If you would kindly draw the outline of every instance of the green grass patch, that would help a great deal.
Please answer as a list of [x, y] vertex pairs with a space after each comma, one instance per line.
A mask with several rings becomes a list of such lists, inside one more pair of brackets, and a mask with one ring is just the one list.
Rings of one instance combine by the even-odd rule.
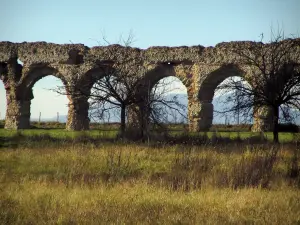
[[115, 138], [117, 134], [117, 131], [112, 130], [112, 131], [108, 130], [108, 131], [99, 130], [79, 131], [68, 131], [64, 129], [37, 129], [15, 130], [0, 129], [0, 136], [3, 137], [11, 137], [17, 134], [20, 134], [27, 137], [34, 136], [49, 135], [50, 137], [63, 139], [64, 138], [76, 138], [80, 136], [86, 135], [92, 137]]
[[[17, 134], [21, 134], [21, 135], [29, 137], [30, 136], [34, 136], [49, 135], [50, 137], [63, 139], [64, 138], [76, 138], [80, 136], [87, 136], [97, 138], [112, 138], [110, 139], [116, 138], [118, 131], [116, 130], [100, 130], [78, 131], [69, 131], [62, 129], [35, 129], [21, 130], [15, 131], [17, 130], [12, 130], [0, 129], [0, 137], [11, 137]], [[234, 138], [240, 137], [241, 139], [245, 139], [261, 135], [260, 133], [250, 132], [214, 132], [189, 132], [188, 135], [193, 136], [201, 136], [205, 135], [209, 138], [214, 137], [212, 136], [217, 135], [220, 137], [227, 137], [231, 139], [236, 139]], [[281, 132], [283, 133], [279, 133], [279, 140], [282, 142], [289, 142], [293, 140], [295, 136], [299, 136], [299, 134], [289, 133], [285, 133]], [[272, 132], [264, 132], [262, 135], [272, 142], [273, 136]], [[179, 136], [187, 133], [180, 131], [171, 131], [170, 134], [172, 136]]]

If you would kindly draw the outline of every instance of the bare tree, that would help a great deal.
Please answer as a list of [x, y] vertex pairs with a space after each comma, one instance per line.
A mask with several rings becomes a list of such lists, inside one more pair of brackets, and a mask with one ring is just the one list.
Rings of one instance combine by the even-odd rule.
[[[150, 132], [151, 127], [160, 127], [167, 131], [167, 126], [170, 122], [169, 117], [175, 114], [186, 119], [186, 106], [180, 102], [179, 95], [177, 94], [170, 94], [178, 89], [171, 87], [175, 80], [163, 80], [157, 83], [153, 86], [142, 84], [143, 88], [149, 89], [141, 96], [135, 96], [136, 93], [130, 89], [132, 87], [139, 88], [141, 80], [139, 79], [132, 81], [134, 83], [127, 83], [124, 88], [123, 80], [111, 79], [114, 81], [108, 80], [109, 76], [106, 76], [97, 82], [94, 86], [90, 95], [91, 99], [90, 104], [94, 106], [93, 111], [96, 114], [92, 114], [100, 119], [108, 116], [114, 109], [114, 112], [121, 108], [121, 133], [125, 132], [125, 125], [126, 127], [125, 117], [122, 119], [129, 106], [134, 105], [142, 105], [144, 108], [139, 108], [137, 114], [144, 114], [144, 117], [140, 115], [138, 123], [146, 122], [145, 127], [140, 127], [141, 131], [140, 136], [144, 138], [148, 137]], [[116, 98], [116, 93], [124, 93], [124, 96], [128, 96], [127, 102], [119, 97]], [[127, 81], [129, 80], [122, 77]], [[130, 95], [129, 93], [135, 93]], [[140, 121], [145, 120], [147, 121]]]
[[[90, 93], [88, 93], [89, 101], [92, 111], [94, 117], [95, 115], [95, 111], [100, 118], [112, 112], [112, 111], [117, 112], [120, 110], [121, 127], [120, 128], [121, 136], [123, 137], [125, 132], [126, 126], [126, 111], [127, 107], [133, 104], [137, 101], [135, 93], [140, 84], [139, 83], [140, 77], [144, 72], [144, 68], [141, 66], [137, 68], [136, 65], [130, 66], [132, 62], [130, 57], [131, 51], [130, 45], [131, 45], [133, 41], [133, 36], [131, 32], [127, 39], [120, 38], [121, 42], [123, 46], [122, 57], [117, 54], [116, 53], [113, 48], [108, 48], [108, 53], [111, 59], [112, 65], [111, 67], [104, 67], [102, 73], [102, 78], [95, 81]], [[103, 39], [106, 44], [110, 44], [105, 37]]]
[[[271, 39], [270, 43], [264, 44], [262, 42], [240, 47], [238, 45], [234, 52], [240, 59], [244, 65], [248, 66], [251, 71], [249, 76], [245, 75], [245, 79], [241, 82], [236, 79], [231, 79], [218, 87], [223, 91], [229, 93], [226, 98], [227, 107], [223, 112], [235, 112], [247, 116], [258, 113], [262, 109], [271, 109], [273, 114], [273, 122], [272, 126], [274, 142], [278, 143], [279, 121], [279, 113], [281, 108], [283, 116], [286, 120], [291, 121], [292, 117], [290, 113], [293, 110], [300, 111], [300, 39], [285, 39], [284, 32], [281, 30], [275, 33], [271, 32]], [[245, 82], [246, 79], [249, 83]]]
[[[110, 123], [112, 118], [116, 118], [116, 117], [120, 119], [121, 118], [117, 115], [120, 115], [120, 111], [118, 106], [110, 104], [110, 103], [102, 101], [90, 101], [89, 104], [89, 118], [95, 122], [99, 122]], [[112, 121], [115, 122], [117, 121]]]
[[[120, 42], [123, 46], [122, 51], [119, 55], [115, 47], [121, 47], [118, 45], [111, 45], [104, 36], [103, 39], [107, 47], [106, 52], [109, 56], [110, 60], [103, 67], [99, 67], [101, 70], [101, 75], [92, 79], [93, 86], [91, 91], [86, 91], [86, 87], [68, 87], [67, 90], [73, 90], [74, 94], [83, 95], [89, 98], [90, 110], [90, 115], [97, 120], [104, 120], [111, 117], [111, 112], [120, 113], [121, 124], [120, 129], [121, 136], [124, 137], [126, 128], [126, 114], [129, 106], [142, 104], [147, 107], [143, 109], [148, 113], [149, 117], [143, 119], [149, 119], [156, 123], [161, 122], [160, 117], [163, 113], [162, 109], [167, 107], [175, 109], [174, 105], [180, 105], [176, 98], [170, 99], [163, 98], [167, 90], [165, 87], [169, 84], [158, 85], [154, 85], [154, 87], [149, 87], [149, 93], [145, 92], [145, 96], [138, 96], [138, 90], [146, 87], [142, 80], [146, 70], [142, 62], [137, 61], [139, 57], [132, 59], [132, 54], [138, 54], [138, 50], [134, 49], [130, 47], [133, 41], [134, 37], [131, 32], [126, 39], [120, 38]], [[164, 113], [168, 113], [165, 110]]]
[[123, 135], [125, 131], [126, 117], [126, 107], [134, 103], [135, 103], [134, 91], [138, 84], [135, 79], [131, 79], [127, 77], [126, 78], [118, 75], [118, 78], [115, 73], [109, 73], [95, 83], [89, 95], [90, 99], [90, 106], [97, 106], [97, 111], [102, 113], [102, 117], [106, 113], [110, 113], [111, 110], [120, 109], [121, 127], [121, 134]]
[[155, 125], [170, 124], [178, 121], [178, 118], [182, 118], [187, 119], [186, 113], [187, 107], [180, 99], [180, 95], [176, 92], [181, 91], [178, 87], [172, 87], [175, 82], [175, 79], [166, 79], [168, 80], [163, 80], [154, 85], [154, 86], [149, 93], [147, 102], [149, 113], [149, 122]]

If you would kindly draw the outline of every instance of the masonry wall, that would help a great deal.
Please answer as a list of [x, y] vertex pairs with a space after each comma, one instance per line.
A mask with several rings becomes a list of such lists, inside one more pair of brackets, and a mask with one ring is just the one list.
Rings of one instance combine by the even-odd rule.
[[[32, 88], [35, 83], [44, 76], [53, 75], [61, 79], [66, 87], [66, 93], [70, 101], [67, 126], [67, 130], [89, 130], [88, 105], [87, 99], [84, 95], [76, 94], [71, 87], [81, 87], [88, 93], [94, 81], [103, 76], [103, 67], [113, 67], [117, 70], [121, 64], [127, 75], [136, 76], [143, 82], [148, 81], [154, 83], [160, 79], [169, 76], [177, 76], [187, 88], [189, 101], [188, 110], [188, 115], [190, 123], [190, 131], [208, 130], [212, 123], [213, 111], [212, 98], [217, 85], [230, 76], [252, 76], [242, 63], [239, 57], [234, 54], [234, 49], [243, 47], [248, 48], [258, 44], [254, 42], [235, 42], [221, 43], [213, 47], [194, 46], [168, 47], [152, 47], [144, 49], [125, 47], [114, 45], [89, 48], [81, 44], [66, 44], [62, 45], [44, 42], [22, 43], [0, 42], [0, 78], [5, 84], [7, 102], [6, 129], [22, 129], [29, 128], [30, 114], [30, 102], [34, 96], [32, 94]], [[264, 116], [258, 115], [255, 120], [255, 131], [266, 129], [270, 121]], [[268, 109], [263, 109], [261, 114], [268, 115]], [[24, 63], [22, 67], [17, 63], [17, 58]], [[292, 41], [300, 42], [300, 38]]]

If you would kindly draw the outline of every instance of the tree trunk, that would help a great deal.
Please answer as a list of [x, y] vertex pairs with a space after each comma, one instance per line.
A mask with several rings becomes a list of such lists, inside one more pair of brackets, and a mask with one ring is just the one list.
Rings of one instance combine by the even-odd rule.
[[273, 125], [273, 142], [275, 143], [279, 143], [279, 136], [278, 138], [279, 134], [278, 136], [279, 130], [279, 107], [273, 107], [274, 112]]
[[125, 122], [126, 116], [126, 109], [125, 105], [122, 104], [121, 109], [121, 137], [124, 138], [125, 132], [125, 127], [126, 129], [125, 125], [126, 121]]

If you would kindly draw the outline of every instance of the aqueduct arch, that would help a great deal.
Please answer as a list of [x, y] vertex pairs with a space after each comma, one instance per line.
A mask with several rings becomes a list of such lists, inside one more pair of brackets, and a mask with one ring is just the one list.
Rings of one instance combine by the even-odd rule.
[[23, 127], [26, 128], [31, 125], [30, 124], [31, 108], [31, 102], [33, 98], [34, 100], [33, 89], [34, 85], [40, 80], [45, 77], [49, 76], [53, 76], [61, 80], [64, 86], [66, 86], [67, 82], [64, 77], [58, 70], [53, 67], [46, 64], [35, 64], [37, 65], [33, 65], [28, 68], [24, 67], [23, 72], [24, 76], [22, 78], [20, 82], [21, 83], [20, 88], [19, 95], [18, 99], [19, 99], [23, 106], [21, 114], [24, 115], [23, 118]]
[[179, 69], [176, 67], [180, 66], [180, 63], [172, 62], [164, 62], [162, 63], [155, 64], [150, 65], [142, 78], [140, 82], [140, 88], [136, 92], [137, 100], [138, 104], [130, 107], [130, 114], [128, 118], [130, 124], [132, 122], [131, 126], [137, 126], [136, 122], [133, 123], [132, 121], [143, 121], [139, 125], [146, 129], [147, 129], [149, 117], [149, 112], [147, 112], [146, 99], [148, 99], [148, 96], [153, 89], [153, 88], [161, 79], [169, 77], [175, 77], [182, 82], [181, 83], [186, 87], [188, 95], [188, 89], [191, 84], [188, 79], [186, 79], [187, 76], [181, 68]]
[[88, 68], [80, 78], [77, 83], [78, 83], [77, 89], [70, 91], [72, 98], [71, 103], [73, 103], [69, 105], [69, 112], [67, 125], [67, 130], [85, 130], [89, 129], [90, 118], [89, 117], [89, 104], [88, 99], [94, 84], [100, 79], [101, 79], [105, 76], [106, 68], [102, 65], [96, 65], [92, 68]]
[[149, 85], [149, 88], [152, 89], [155, 84], [160, 80], [164, 78], [172, 76], [172, 77], [176, 77], [183, 82], [184, 82], [183, 77], [182, 79], [181, 74], [176, 73], [174, 66], [175, 68], [176, 66], [176, 64], [170, 62], [166, 62], [161, 64], [155, 65], [153, 69], [148, 70], [145, 74], [143, 78], [143, 82], [147, 85]]
[[[213, 47], [194, 46], [168, 47], [151, 47], [147, 49], [132, 48], [115, 45], [89, 48], [81, 44], [66, 44], [62, 45], [44, 42], [22, 43], [0, 42], [0, 78], [5, 85], [7, 99], [6, 128], [15, 129], [28, 128], [28, 115], [31, 97], [30, 86], [41, 76], [53, 74], [59, 77], [65, 84], [67, 88], [74, 87], [88, 87], [84, 90], [89, 91], [94, 77], [100, 76], [100, 69], [104, 66], [126, 62], [125, 66], [132, 76], [136, 76], [146, 85], [145, 79], [154, 83], [164, 76], [177, 76], [187, 88], [189, 104], [188, 108], [189, 112], [190, 130], [196, 131], [209, 129], [212, 119], [212, 108], [211, 101], [215, 87], [223, 80], [228, 77], [242, 74], [243, 62], [234, 52], [234, 48], [249, 48], [258, 44], [254, 42], [235, 42], [221, 43]], [[72, 130], [84, 130], [89, 128], [88, 107], [88, 99], [74, 90], [67, 90], [70, 99], [67, 129]], [[263, 129], [261, 125], [261, 119], [256, 120], [256, 130]], [[17, 58], [24, 62], [23, 66], [18, 64]], [[142, 85], [141, 90], [147, 88]]]
[[213, 119], [213, 113], [214, 107], [212, 103], [213, 98], [217, 87], [220, 84], [226, 79], [230, 77], [236, 76], [239, 77], [244, 77], [245, 71], [241, 70], [237, 65], [231, 64], [227, 64], [229, 65], [223, 65], [218, 68], [207, 75], [203, 80], [200, 85], [199, 91], [198, 94], [198, 99], [200, 103], [200, 105], [199, 120], [197, 125], [199, 128], [199, 130], [207, 130], [211, 127]]
[[202, 82], [199, 89], [199, 99], [202, 103], [203, 102], [211, 103], [214, 95], [215, 90], [219, 84], [223, 82], [227, 78], [235, 76], [240, 77], [244, 77], [245, 72], [241, 70], [238, 66], [231, 64], [227, 65], [223, 65], [217, 69], [212, 72], [208, 74]]

